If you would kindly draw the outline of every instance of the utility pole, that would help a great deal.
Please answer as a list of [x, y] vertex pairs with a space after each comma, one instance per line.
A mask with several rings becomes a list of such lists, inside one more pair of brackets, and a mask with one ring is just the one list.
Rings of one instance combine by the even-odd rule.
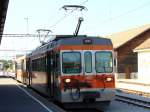
[[27, 20], [26, 21], [26, 26], [27, 34], [29, 34], [29, 18], [27, 17], [23, 19]]

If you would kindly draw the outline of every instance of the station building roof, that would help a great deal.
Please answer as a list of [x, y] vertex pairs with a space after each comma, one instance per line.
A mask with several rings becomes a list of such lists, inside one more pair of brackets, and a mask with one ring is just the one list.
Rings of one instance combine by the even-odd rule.
[[146, 50], [144, 51], [150, 50], [150, 37], [146, 40], [140, 45], [134, 49], [135, 53], [137, 51], [141, 51]]
[[6, 16], [8, 7], [9, 0], [0, 0], [0, 44], [1, 42], [2, 36], [4, 28]]
[[116, 33], [106, 36], [106, 38], [108, 38], [112, 40], [114, 48], [116, 49], [120, 47], [129, 41], [133, 39], [139, 35], [149, 30], [150, 30], [150, 24], [146, 24], [148, 25], [144, 25], [139, 27], [134, 28], [124, 31], [117, 33]]

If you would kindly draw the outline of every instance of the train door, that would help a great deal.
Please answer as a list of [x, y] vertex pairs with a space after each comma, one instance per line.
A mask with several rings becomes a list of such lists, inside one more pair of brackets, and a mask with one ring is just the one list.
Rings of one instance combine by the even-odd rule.
[[93, 61], [94, 63], [93, 56], [93, 52], [91, 51], [84, 51], [83, 54], [83, 62], [84, 70], [83, 71], [85, 75], [93, 75], [93, 73], [94, 71], [93, 72], [94, 68], [93, 70], [94, 66]]
[[53, 97], [54, 95], [54, 82], [55, 68], [55, 63], [54, 59], [55, 61], [55, 56], [53, 52], [52, 51], [48, 54], [47, 59], [47, 67], [48, 81], [48, 85], [50, 92], [50, 96]]
[[21, 82], [25, 83], [23, 82], [25, 82], [24, 77], [24, 60], [22, 58], [21, 63]]
[[26, 67], [27, 71], [27, 85], [30, 86], [31, 82], [31, 64], [30, 59], [27, 59]]

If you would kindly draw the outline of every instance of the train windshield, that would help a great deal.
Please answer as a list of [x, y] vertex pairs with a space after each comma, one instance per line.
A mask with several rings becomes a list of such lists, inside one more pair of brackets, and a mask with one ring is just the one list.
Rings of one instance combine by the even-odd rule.
[[81, 53], [79, 52], [63, 52], [62, 57], [62, 69], [63, 73], [70, 74], [74, 74], [82, 72], [81, 71]]
[[112, 62], [113, 61], [112, 56], [112, 52], [108, 51], [98, 51], [97, 53], [96, 51], [95, 58], [96, 63], [95, 61], [96, 72], [99, 73], [111, 73], [113, 71]]

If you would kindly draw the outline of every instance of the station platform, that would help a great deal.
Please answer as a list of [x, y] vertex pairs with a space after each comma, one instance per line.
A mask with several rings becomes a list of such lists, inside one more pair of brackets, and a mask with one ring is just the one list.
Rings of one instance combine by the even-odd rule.
[[15, 80], [9, 77], [4, 76], [0, 76], [0, 112], [64, 112], [64, 111], [56, 106], [51, 102], [42, 97], [35, 92], [30, 89], [26, 88], [23, 84], [19, 83]]
[[131, 79], [116, 79], [116, 88], [126, 89], [131, 90], [140, 91], [138, 92], [142, 91], [141, 92], [149, 93], [150, 95], [150, 78], [149, 80], [145, 80]]
[[0, 77], [5, 76], [6, 77], [10, 77], [14, 78], [15, 76], [15, 72], [10, 72], [4, 71], [0, 71]]

